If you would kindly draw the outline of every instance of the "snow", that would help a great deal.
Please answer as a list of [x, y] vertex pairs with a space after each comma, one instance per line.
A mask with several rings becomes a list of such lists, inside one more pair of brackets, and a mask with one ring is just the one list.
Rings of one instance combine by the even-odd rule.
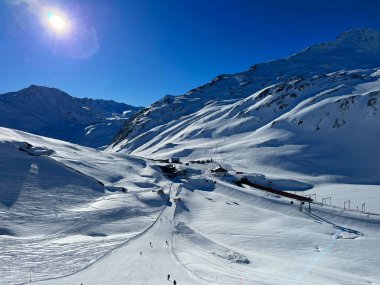
[[[202, 176], [197, 175], [174, 183], [172, 197], [176, 195], [182, 197], [180, 202], [168, 204], [151, 226], [90, 266], [74, 274], [33, 284], [121, 284], [127, 282], [131, 284], [165, 284], [167, 273], [180, 284], [369, 284], [377, 284], [380, 276], [377, 270], [379, 259], [376, 253], [380, 236], [379, 232], [380, 222], [379, 218], [339, 211], [326, 207], [313, 205], [312, 214], [298, 211], [298, 205], [292, 205], [285, 199], [254, 195], [255, 191], [234, 186], [228, 182], [217, 179], [215, 184], [210, 180], [207, 171]], [[195, 168], [199, 166], [190, 165]]]
[[[196, 88], [181, 96], [166, 96], [142, 111], [137, 113], [128, 120], [116, 141], [108, 150], [131, 153], [141, 157], [166, 159], [174, 156], [205, 159], [212, 157], [221, 162], [226, 161], [233, 166], [275, 179], [291, 179], [303, 183], [312, 184], [334, 182], [368, 184], [379, 184], [380, 171], [375, 162], [379, 159], [376, 142], [380, 139], [379, 93], [380, 87], [379, 67], [380, 57], [380, 33], [369, 29], [356, 29], [343, 34], [334, 41], [313, 46], [287, 58], [255, 65], [247, 71], [235, 74], [219, 76], [206, 85]], [[360, 139], [365, 136], [366, 142]]]
[[[0, 242], [2, 246], [0, 257], [0, 284], [12, 284], [29, 281], [30, 272], [33, 279], [42, 279], [75, 271], [91, 263], [128, 238], [140, 232], [151, 224], [152, 220], [156, 218], [164, 203], [159, 195], [137, 185], [142, 182], [154, 184], [157, 188], [166, 187], [167, 182], [159, 181], [160, 173], [142, 169], [149, 168], [143, 160], [117, 155], [107, 155], [95, 150], [52, 139], [37, 136], [0, 127], [0, 155], [1, 159], [0, 170], [2, 174], [0, 180], [0, 211], [2, 218], [0, 225]], [[46, 147], [55, 151], [49, 156], [34, 156], [18, 149], [24, 141], [38, 148]], [[129, 193], [115, 191], [121, 187], [125, 187]], [[140, 173], [146, 173], [141, 178]]]
[[141, 108], [130, 106], [129, 105], [112, 101], [74, 98], [63, 92], [57, 89], [33, 85], [21, 91], [4, 94], [0, 94], [0, 126], [17, 129], [37, 134], [77, 143], [91, 147], [102, 147], [111, 143], [114, 137], [120, 129], [124, 121]]
[[30, 144], [26, 142], [25, 142], [20, 145], [19, 150], [24, 151], [31, 155], [37, 156], [46, 155], [50, 155], [54, 153], [54, 151], [45, 147], [35, 147]]
[[[139, 111], [128, 120], [114, 145], [103, 151], [7, 128], [0, 127], [0, 245], [0, 284], [172, 284], [174, 278], [179, 284], [380, 284], [378, 266], [380, 262], [380, 176], [378, 144], [380, 136], [378, 107], [380, 90], [380, 36], [378, 32], [364, 29], [345, 33], [332, 42], [314, 46], [287, 58], [254, 66], [246, 72], [232, 75], [220, 75], [212, 81], [181, 96], [167, 96], [145, 109]], [[311, 212], [298, 201], [248, 186], [237, 186], [235, 182], [243, 177], [260, 185], [312, 197]], [[114, 113], [108, 103], [101, 101], [107, 122], [83, 124], [80, 130], [89, 136], [121, 117], [125, 110]], [[158, 160], [178, 157], [181, 162], [173, 165], [187, 174], [171, 179], [164, 177], [159, 167], [166, 164]], [[37, 93], [11, 95], [32, 102], [43, 94]], [[89, 99], [84, 99], [81, 112], [91, 111], [96, 104]], [[211, 171], [219, 167], [226, 169], [227, 173], [218, 175]], [[60, 93], [51, 100], [68, 99], [66, 95]], [[39, 130], [41, 121], [33, 120], [33, 126]]]
[[371, 213], [380, 213], [380, 205], [378, 202], [380, 199], [380, 193], [378, 185], [371, 185], [349, 184], [320, 184], [315, 187], [311, 190], [305, 192], [305, 196], [314, 193], [318, 193], [317, 201], [322, 203], [322, 199], [325, 198], [331, 197], [331, 201], [326, 201], [323, 203], [328, 203], [336, 206], [342, 208], [344, 207], [344, 202], [351, 200], [350, 205], [351, 209], [356, 210], [362, 211], [362, 206], [365, 202], [365, 211]]
[[[120, 153], [102, 152], [60, 141], [0, 127], [0, 149], [2, 160], [0, 191], [1, 231], [0, 275], [4, 284], [30, 283], [34, 284], [165, 284], [167, 273], [180, 284], [376, 284], [380, 278], [377, 268], [379, 262], [380, 216], [313, 204], [311, 214], [298, 211], [298, 203], [290, 204], [290, 200], [255, 189], [238, 187], [232, 182], [239, 177], [228, 163], [221, 165], [230, 171], [226, 176], [212, 175], [210, 171], [219, 165], [215, 162], [204, 164], [194, 163], [182, 164], [189, 175], [170, 182], [160, 174], [156, 162], [137, 158]], [[54, 150], [50, 156], [32, 156], [17, 149], [22, 142]], [[339, 189], [337, 185], [326, 185], [321, 191]], [[265, 177], [251, 174], [250, 178], [265, 181]], [[129, 192], [117, 191], [124, 186]], [[161, 188], [165, 195], [157, 195]], [[372, 191], [376, 191], [378, 186], [373, 186]], [[168, 194], [172, 199], [167, 202]]]
[[[322, 184], [340, 184], [359, 185], [361, 189], [367, 185], [379, 185], [380, 169], [377, 164], [380, 159], [377, 143], [380, 139], [380, 121], [379, 110], [380, 79], [377, 67], [368, 69], [359, 68], [334, 70], [329, 68], [315, 69], [312, 75], [299, 70], [300, 74], [282, 77], [275, 83], [272, 74], [265, 85], [255, 78], [260, 69], [256, 69], [230, 76], [220, 76], [212, 82], [186, 95], [175, 97], [168, 96], [149, 107], [145, 112], [135, 116], [125, 126], [124, 133], [108, 151], [128, 153], [142, 157], [158, 159], [166, 159], [172, 157], [191, 160], [196, 159], [211, 159], [235, 171], [241, 171], [248, 175], [262, 175], [266, 184], [269, 179], [282, 190], [306, 190]], [[325, 45], [319, 45], [293, 56], [287, 61], [286, 68], [290, 70], [297, 69], [293, 60], [299, 57], [316, 57], [310, 64], [323, 60], [316, 56], [316, 51], [329, 54], [332, 50], [344, 50], [343, 59], [351, 54], [346, 49], [346, 41], [338, 41]], [[380, 44], [374, 44], [370, 53], [363, 53], [361, 63], [357, 61], [358, 67], [365, 66], [375, 54], [380, 55]], [[249, 88], [245, 85], [235, 90], [233, 80], [240, 81], [243, 77], [251, 77], [252, 83]], [[264, 64], [266, 71], [277, 68], [278, 61]], [[360, 30], [350, 35], [349, 46], [351, 51], [352, 45], [351, 37], [362, 38]], [[363, 36], [378, 39], [368, 30]], [[202, 97], [194, 101], [193, 97], [202, 91]], [[215, 95], [216, 90], [224, 94], [219, 97]], [[231, 87], [235, 93], [227, 94]], [[214, 100], [205, 102], [214, 96]], [[375, 212], [380, 213], [378, 207]]]
[[107, 255], [91, 266], [73, 275], [63, 278], [56, 279], [35, 283], [38, 284], [68, 284], [72, 283], [95, 284], [121, 284], [128, 281], [132, 284], [163, 284], [167, 277], [167, 273], [171, 275], [171, 280], [175, 280], [180, 284], [198, 284], [197, 279], [194, 279], [181, 267], [173, 256], [170, 243], [173, 226], [172, 219], [173, 219], [174, 207], [166, 207], [151, 226], [145, 231], [130, 239], [120, 247], [112, 251], [112, 253]]

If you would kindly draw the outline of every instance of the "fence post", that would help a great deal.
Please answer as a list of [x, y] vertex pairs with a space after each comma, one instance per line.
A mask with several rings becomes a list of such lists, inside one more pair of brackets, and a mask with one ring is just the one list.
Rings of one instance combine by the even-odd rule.
[[309, 194], [305, 195], [305, 197], [309, 197], [310, 198], [314, 197], [314, 199], [312, 199], [314, 203], [315, 201], [316, 203], [316, 194], [312, 193], [314, 194]]
[[346, 204], [348, 204], [348, 210], [350, 210], [350, 200], [346, 201], [344, 203], [344, 210], [346, 210]]

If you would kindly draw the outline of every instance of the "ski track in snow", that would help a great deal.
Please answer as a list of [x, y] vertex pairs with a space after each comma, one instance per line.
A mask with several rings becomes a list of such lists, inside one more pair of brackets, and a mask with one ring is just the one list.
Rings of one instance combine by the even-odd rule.
[[[65, 278], [51, 279], [37, 284], [107, 284], [121, 284], [126, 281], [132, 284], [165, 284], [166, 274], [170, 274], [180, 284], [320, 284], [349, 284], [349, 279], [355, 284], [375, 284], [376, 277], [355, 276], [350, 272], [342, 272], [329, 268], [328, 264], [334, 251], [339, 253], [341, 240], [345, 233], [363, 237], [365, 233], [342, 226], [326, 219], [335, 219], [331, 214], [324, 218], [327, 214], [316, 209], [316, 213], [311, 215], [297, 212], [297, 207], [290, 207], [286, 201], [280, 200], [273, 210], [286, 209], [284, 213], [279, 212], [276, 219], [281, 223], [291, 223], [295, 219], [302, 224], [296, 227], [291, 226], [273, 234], [273, 224], [263, 228], [261, 224], [257, 227], [252, 224], [253, 228], [272, 233], [265, 235], [268, 240], [269, 252], [264, 253], [247, 251], [244, 247], [238, 251], [249, 252], [250, 264], [240, 264], [221, 256], [220, 252], [234, 253], [235, 243], [242, 239], [247, 241], [246, 236], [239, 231], [234, 234], [228, 218], [220, 214], [224, 207], [235, 207], [235, 215], [228, 211], [228, 215], [236, 216], [245, 215], [254, 210], [258, 214], [262, 211], [267, 214], [274, 213], [266, 207], [272, 203], [265, 198], [254, 196], [248, 191], [235, 188], [228, 188], [218, 182], [215, 189], [211, 190], [206, 178], [198, 176], [175, 186], [181, 190], [171, 196], [180, 195], [184, 200], [165, 207], [153, 224], [145, 231], [123, 244], [87, 268]], [[217, 234], [211, 230], [206, 230], [208, 237], [199, 234], [185, 225], [183, 220], [189, 221], [205, 230], [206, 219], [198, 220], [216, 203], [224, 206], [216, 206], [218, 219], [213, 222], [212, 228], [219, 228]], [[298, 239], [291, 241], [289, 232], [294, 231], [295, 235], [300, 234], [302, 239], [312, 229], [314, 233], [307, 243]], [[285, 259], [294, 256], [294, 260], [280, 266], [279, 272], [273, 270], [278, 262], [276, 253]], [[273, 249], [270, 245], [271, 236], [277, 239], [285, 238], [292, 248], [289, 252], [289, 246], [274, 243]], [[366, 229], [366, 235], [374, 235], [380, 226], [375, 224]], [[254, 242], [262, 241], [263, 236], [247, 235]], [[303, 252], [302, 256], [293, 255], [291, 250]], [[218, 225], [225, 222], [222, 234]], [[373, 268], [376, 257], [368, 263]], [[243, 221], [237, 228], [248, 225]], [[305, 259], [309, 261], [303, 265], [301, 261]], [[261, 268], [267, 263], [269, 268]], [[330, 274], [338, 275], [331, 279]], [[261, 201], [265, 205], [256, 205]], [[272, 249], [275, 253], [269, 254]], [[365, 257], [359, 254], [358, 258]], [[192, 186], [194, 180], [196, 187]], [[152, 247], [148, 244], [152, 241]], [[297, 246], [301, 242], [303, 246]], [[231, 202], [226, 204], [226, 200]], [[309, 252], [305, 251], [309, 247]]]
[[[101, 152], [57, 141], [7, 129], [0, 128], [0, 153], [2, 158], [1, 197], [0, 212], [2, 217], [0, 228], [0, 284], [17, 284], [55, 277], [37, 284], [155, 284], [165, 284], [168, 273], [181, 284], [375, 284], [380, 278], [377, 268], [379, 263], [378, 244], [380, 240], [380, 222], [378, 217], [343, 211], [339, 209], [314, 205], [312, 215], [298, 212], [298, 205], [290, 205], [289, 200], [253, 189], [241, 188], [233, 184], [233, 176], [219, 177], [212, 175], [211, 170], [219, 163], [201, 164], [191, 163], [188, 167], [188, 178], [176, 180], [175, 188], [182, 201], [164, 207], [164, 200], [156, 191], [161, 188], [168, 194], [171, 183], [157, 172], [156, 163], [121, 154]], [[24, 140], [36, 146], [55, 150], [51, 157], [32, 156], [17, 149]], [[188, 236], [174, 227], [182, 224], [191, 229]], [[104, 189], [114, 190], [124, 186], [128, 193], [110, 192]], [[249, 263], [231, 262], [235, 260], [247, 258]], [[251, 177], [265, 181], [265, 176], [256, 175]], [[105, 187], [99, 185], [98, 181], [105, 183]], [[151, 240], [153, 247], [148, 246]]]

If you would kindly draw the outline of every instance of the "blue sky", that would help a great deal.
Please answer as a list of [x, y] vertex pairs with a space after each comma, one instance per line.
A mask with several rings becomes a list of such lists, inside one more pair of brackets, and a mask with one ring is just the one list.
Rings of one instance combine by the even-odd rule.
[[[352, 28], [365, 27], [380, 30], [379, 10], [380, 0], [343, 1], [334, 0], [306, 1], [200, 0], [45, 0], [0, 0], [0, 93], [18, 90], [34, 84], [59, 88], [76, 97], [87, 97], [109, 99], [134, 105], [147, 106], [167, 94], [178, 95], [207, 82], [219, 74], [240, 72], [259, 62], [267, 61], [287, 56], [313, 44], [332, 40], [341, 33]], [[48, 27], [45, 20], [48, 10], [53, 10], [66, 16], [71, 30], [63, 35], [58, 35]]]

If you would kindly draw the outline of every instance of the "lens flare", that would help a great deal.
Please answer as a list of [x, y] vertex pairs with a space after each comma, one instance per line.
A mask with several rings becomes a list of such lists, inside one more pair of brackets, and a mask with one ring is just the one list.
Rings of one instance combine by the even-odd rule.
[[55, 13], [51, 12], [48, 13], [49, 24], [52, 29], [59, 33], [64, 33], [67, 29], [67, 24], [64, 18], [61, 16]]

